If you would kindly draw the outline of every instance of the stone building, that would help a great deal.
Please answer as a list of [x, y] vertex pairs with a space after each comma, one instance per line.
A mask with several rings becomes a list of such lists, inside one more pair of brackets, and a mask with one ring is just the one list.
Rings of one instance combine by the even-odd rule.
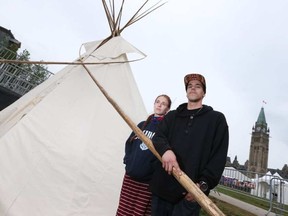
[[249, 157], [248, 170], [250, 172], [263, 173], [264, 175], [267, 171], [268, 165], [269, 143], [269, 135], [270, 131], [267, 124], [264, 111], [264, 108], [262, 107], [259, 114], [258, 118], [255, 124], [252, 129], [252, 133], [251, 140]]

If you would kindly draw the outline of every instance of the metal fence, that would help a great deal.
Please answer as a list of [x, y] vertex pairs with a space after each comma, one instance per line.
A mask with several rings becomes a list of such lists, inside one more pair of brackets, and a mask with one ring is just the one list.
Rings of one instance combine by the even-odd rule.
[[269, 204], [270, 208], [267, 211], [267, 216], [271, 211], [276, 212], [281, 212], [277, 215], [288, 215], [288, 208], [287, 210], [288, 202], [288, 179], [284, 179], [277, 173], [272, 175], [270, 172], [266, 173], [255, 173], [236, 169], [232, 167], [226, 167], [220, 180], [219, 184], [241, 193], [245, 193], [246, 195], [260, 198], [266, 200]]

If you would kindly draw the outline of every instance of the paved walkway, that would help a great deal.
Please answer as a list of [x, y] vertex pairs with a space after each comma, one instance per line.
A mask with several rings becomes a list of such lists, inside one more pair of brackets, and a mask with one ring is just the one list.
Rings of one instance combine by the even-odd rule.
[[[212, 191], [211, 191], [209, 195], [214, 197], [218, 199], [233, 205], [245, 210], [246, 210], [258, 216], [265, 216], [268, 212], [268, 210], [262, 209], [247, 203], [234, 198], [221, 193], [216, 192]], [[268, 216], [274, 216], [277, 214], [270, 212], [269, 212]]]

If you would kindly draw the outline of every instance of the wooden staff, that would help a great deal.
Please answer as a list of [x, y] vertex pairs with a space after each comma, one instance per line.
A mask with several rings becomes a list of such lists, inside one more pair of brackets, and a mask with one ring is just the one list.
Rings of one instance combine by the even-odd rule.
[[[181, 173], [176, 172], [174, 168], [173, 171], [173, 175], [184, 188], [195, 197], [196, 201], [202, 206], [204, 210], [212, 216], [225, 216], [223, 212], [207, 197], [189, 177], [182, 171], [181, 172]], [[106, 98], [135, 133], [147, 146], [152, 153], [161, 161], [163, 161], [161, 157], [155, 149], [153, 144], [151, 140], [147, 137], [137, 125], [133, 123], [133, 122], [124, 112], [119, 106], [109, 95], [106, 91], [94, 77], [90, 71], [85, 65], [83, 62], [82, 65], [86, 70], [95, 83], [99, 88]]]
[[[64, 62], [46, 61], [32, 61], [16, 60], [0, 59], [0, 63], [15, 64], [31, 64], [48, 65], [54, 64], [61, 65], [81, 65], [84, 63], [80, 61], [68, 62]], [[106, 62], [88, 62], [84, 64], [89, 65], [94, 65], [101, 64], [101, 65], [105, 64], [109, 64], [126, 63], [138, 61], [144, 58], [139, 58], [139, 59], [123, 61], [119, 61], [111, 62], [112, 61]]]

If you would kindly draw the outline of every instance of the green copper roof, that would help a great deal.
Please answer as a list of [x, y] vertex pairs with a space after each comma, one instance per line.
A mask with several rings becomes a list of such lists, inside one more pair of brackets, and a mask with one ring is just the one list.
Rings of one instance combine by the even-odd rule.
[[262, 107], [261, 109], [256, 123], [259, 124], [261, 124], [266, 125], [266, 121], [264, 112], [264, 108]]

